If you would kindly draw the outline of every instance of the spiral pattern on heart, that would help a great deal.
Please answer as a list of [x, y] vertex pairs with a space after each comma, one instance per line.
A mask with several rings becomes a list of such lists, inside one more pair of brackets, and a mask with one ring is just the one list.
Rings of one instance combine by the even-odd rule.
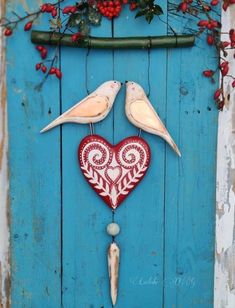
[[94, 142], [92, 143], [88, 143], [84, 148], [82, 152], [82, 156], [83, 162], [87, 161], [93, 168], [98, 169], [104, 169], [112, 160], [112, 153], [107, 147], [107, 146], [100, 142]]
[[117, 158], [119, 164], [126, 169], [130, 169], [134, 166], [138, 164], [140, 164], [140, 166], [143, 166], [146, 162], [147, 158], [146, 154], [146, 150], [144, 144], [137, 143], [133, 143], [131, 144], [124, 144], [120, 149], [118, 153]]

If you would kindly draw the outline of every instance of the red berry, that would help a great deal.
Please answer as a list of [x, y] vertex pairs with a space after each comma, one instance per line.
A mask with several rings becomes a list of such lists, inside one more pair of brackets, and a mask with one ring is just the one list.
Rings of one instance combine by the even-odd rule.
[[38, 70], [41, 68], [41, 63], [37, 63], [35, 66], [35, 69]]
[[208, 26], [209, 22], [208, 20], [200, 20], [197, 25], [200, 27], [204, 27]]
[[58, 9], [54, 8], [51, 13], [51, 14], [54, 19], [57, 15], [57, 10]]
[[227, 75], [229, 70], [229, 66], [227, 65], [226, 67], [225, 65], [222, 69], [221, 67], [221, 72], [222, 76], [226, 76]]
[[33, 23], [34, 22], [30, 21], [29, 22], [25, 24], [24, 29], [24, 31], [29, 31], [32, 27]]
[[188, 7], [188, 3], [184, 2], [183, 1], [180, 5], [180, 10], [184, 13], [187, 11]]
[[229, 46], [231, 44], [229, 42], [225, 41], [223, 42], [222, 43], [223, 48], [225, 48]]
[[203, 70], [203, 75], [206, 77], [212, 77], [214, 73], [214, 71], [210, 70], [205, 70], [204, 72]]
[[46, 73], [47, 69], [48, 68], [44, 65], [42, 65], [41, 68], [42, 72], [45, 73]]
[[68, 7], [63, 8], [62, 13], [65, 14], [69, 14], [71, 10], [71, 6], [66, 6]]
[[222, 90], [221, 89], [217, 89], [214, 94], [214, 99], [217, 100], [220, 96], [222, 92]]
[[41, 12], [46, 12], [48, 4], [43, 4], [41, 7]]
[[208, 35], [207, 37], [207, 41], [208, 45], [213, 45], [214, 43], [214, 37], [212, 35]]
[[228, 66], [229, 62], [227, 61], [225, 61], [220, 64], [220, 68], [224, 68], [224, 67]]
[[46, 11], [47, 13], [51, 13], [54, 7], [52, 4], [48, 3], [46, 6]]
[[39, 45], [38, 44], [35, 48], [39, 51], [41, 52], [44, 48], [43, 46]]
[[71, 37], [71, 39], [73, 42], [77, 41], [77, 35], [75, 34], [74, 33]]
[[209, 3], [213, 6], [214, 6], [218, 5], [219, 1], [220, 0], [213, 0]]
[[130, 4], [130, 10], [132, 11], [136, 9], [137, 5], [134, 1], [133, 3]]
[[229, 3], [227, 2], [223, 2], [223, 3], [222, 7], [224, 11], [227, 11], [228, 6], [229, 8]]
[[70, 11], [71, 13], [75, 13], [77, 11], [77, 7], [76, 6], [72, 6], [74, 7], [71, 7]]
[[211, 20], [210, 23], [209, 23], [212, 28], [218, 27], [219, 25], [219, 23], [215, 20]]
[[222, 111], [224, 107], [224, 101], [220, 101], [217, 106], [220, 111]]
[[44, 59], [47, 57], [47, 48], [46, 50], [45, 46], [41, 52], [41, 58]]
[[11, 28], [6, 28], [4, 32], [4, 35], [7, 36], [11, 36], [12, 34], [13, 33]]
[[62, 78], [62, 72], [58, 69], [56, 69], [55, 73], [57, 78], [60, 79]]
[[49, 71], [49, 75], [50, 73], [51, 75], [56, 73], [56, 68], [52, 67]]

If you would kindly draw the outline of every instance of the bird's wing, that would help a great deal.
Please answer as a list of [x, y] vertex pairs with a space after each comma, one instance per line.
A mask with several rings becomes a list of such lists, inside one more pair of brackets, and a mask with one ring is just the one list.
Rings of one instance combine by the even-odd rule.
[[162, 134], [166, 133], [167, 131], [164, 125], [159, 117], [155, 111], [150, 104], [149, 104], [143, 100], [137, 100], [130, 104], [130, 111], [131, 115], [136, 122], [138, 122], [139, 126], [144, 129], [144, 127], [153, 130], [155, 130]]
[[160, 136], [168, 142], [169, 144], [179, 156], [181, 156], [180, 152], [177, 146], [173, 140], [170, 135], [157, 113], [154, 109], [151, 104], [143, 100], [137, 100], [130, 104], [130, 114], [132, 118], [132, 122], [135, 122], [135, 125], [140, 128], [146, 131]]
[[67, 118], [80, 117], [96, 117], [103, 114], [107, 109], [108, 107], [109, 102], [107, 97], [101, 96], [90, 96], [77, 105], [76, 105], [63, 115]]
[[91, 123], [99, 121], [108, 111], [109, 109], [109, 100], [107, 96], [90, 95], [61, 115], [56, 119], [53, 121], [43, 129], [42, 128], [41, 133], [47, 131], [52, 128], [58, 125], [69, 122], [80, 123]]

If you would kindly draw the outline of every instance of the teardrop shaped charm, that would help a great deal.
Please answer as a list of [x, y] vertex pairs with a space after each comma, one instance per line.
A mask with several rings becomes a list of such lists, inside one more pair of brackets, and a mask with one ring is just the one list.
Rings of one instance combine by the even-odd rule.
[[118, 284], [119, 268], [120, 250], [118, 246], [114, 241], [113, 243], [111, 243], [108, 249], [108, 267], [110, 282], [110, 293], [113, 306], [116, 304], [118, 291]]

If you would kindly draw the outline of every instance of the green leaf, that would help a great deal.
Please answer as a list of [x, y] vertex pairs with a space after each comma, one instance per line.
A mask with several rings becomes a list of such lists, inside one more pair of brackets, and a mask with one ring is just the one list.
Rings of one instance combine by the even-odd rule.
[[146, 8], [148, 5], [147, 1], [148, 2], [149, 1], [143, 0], [138, 0], [137, 4], [138, 2], [138, 7], [142, 9]]
[[79, 25], [81, 21], [81, 15], [78, 13], [70, 15], [67, 25], [70, 27], [75, 27], [79, 26]]
[[152, 11], [148, 11], [145, 15], [145, 17], [146, 21], [150, 24], [154, 16], [153, 12]]
[[96, 26], [100, 25], [102, 17], [100, 13], [95, 9], [91, 7], [89, 7], [88, 12], [88, 19], [91, 24]]
[[84, 36], [88, 36], [90, 32], [90, 28], [88, 23], [84, 20], [81, 20], [79, 27], [80, 29], [80, 33]]
[[154, 5], [153, 8], [154, 15], [162, 15], [163, 13], [163, 12], [162, 8], [158, 5]]
[[149, 10], [146, 9], [138, 11], [136, 15], [135, 14], [135, 18], [137, 18], [145, 15], [148, 11]]
[[76, 3], [76, 5], [79, 11], [83, 11], [83, 10], [88, 8], [88, 3], [87, 2], [83, 2], [81, 3]]

